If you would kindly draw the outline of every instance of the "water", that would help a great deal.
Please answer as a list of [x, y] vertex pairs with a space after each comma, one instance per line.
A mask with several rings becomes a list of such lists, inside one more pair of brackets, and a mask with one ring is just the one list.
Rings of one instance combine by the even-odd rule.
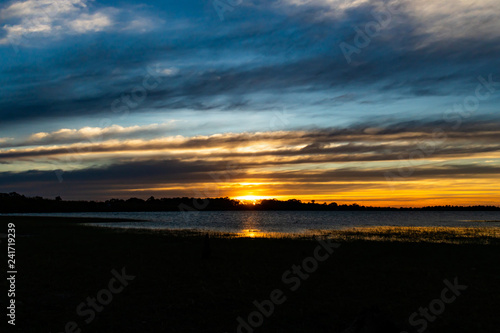
[[187, 229], [209, 231], [238, 233], [250, 236], [267, 233], [296, 234], [309, 233], [320, 230], [345, 229], [355, 227], [398, 226], [408, 226], [427, 227], [431, 226], [452, 227], [500, 227], [500, 211], [443, 211], [439, 212], [427, 211], [333, 211], [327, 212], [323, 211], [202, 211], [198, 212], [121, 212], [99, 213], [58, 213], [36, 214], [15, 214], [15, 215], [38, 216], [92, 217], [107, 218], [119, 218], [148, 220], [144, 222], [129, 222], [95, 223], [94, 226], [151, 229]]

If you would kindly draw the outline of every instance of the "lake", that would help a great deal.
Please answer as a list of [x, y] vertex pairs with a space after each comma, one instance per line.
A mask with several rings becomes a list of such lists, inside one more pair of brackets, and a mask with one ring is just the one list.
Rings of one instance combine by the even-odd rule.
[[253, 237], [263, 234], [305, 234], [320, 230], [344, 229], [354, 227], [405, 226], [428, 227], [432, 226], [447, 227], [500, 227], [500, 211], [200, 211], [198, 212], [138, 212], [78, 213], [14, 214], [10, 215], [39, 216], [96, 217], [102, 218], [133, 219], [148, 220], [140, 222], [92, 223], [99, 226], [108, 227], [153, 229], [186, 229], [208, 231], [238, 233]]

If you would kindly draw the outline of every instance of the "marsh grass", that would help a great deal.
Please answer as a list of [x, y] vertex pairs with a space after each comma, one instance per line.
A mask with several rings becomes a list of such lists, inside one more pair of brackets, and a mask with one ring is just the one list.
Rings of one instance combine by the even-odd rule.
[[[231, 232], [211, 231], [195, 229], [153, 229], [131, 228], [122, 228], [104, 227], [110, 228], [118, 232], [130, 231], [138, 233], [150, 233], [168, 235], [182, 237], [199, 237], [208, 234], [213, 238], [251, 238], [288, 239], [298, 239], [309, 240], [319, 237], [333, 238], [339, 241], [356, 241], [360, 240], [371, 241], [407, 242], [416, 243], [422, 242], [454, 244], [493, 244], [500, 243], [500, 228], [494, 227], [410, 227], [388, 226], [379, 226], [377, 227], [360, 227], [329, 230], [309, 230], [305, 232], [292, 232], [288, 233], [274, 232], [264, 232], [257, 229], [247, 229], [237, 233]], [[92, 223], [84, 223], [88, 227], [103, 228]]]
[[403, 242], [410, 242], [414, 243], [425, 242], [436, 243], [459, 244], [500, 244], [500, 228], [460, 227], [393, 227], [385, 226], [383, 227], [353, 228], [341, 230], [325, 231], [318, 231], [321, 236], [347, 241], [363, 240], [378, 241]]

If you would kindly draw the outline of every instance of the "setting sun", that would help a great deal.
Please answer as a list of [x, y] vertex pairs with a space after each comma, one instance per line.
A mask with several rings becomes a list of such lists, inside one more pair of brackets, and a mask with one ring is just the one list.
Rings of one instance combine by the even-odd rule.
[[238, 200], [244, 202], [250, 202], [255, 205], [258, 201], [266, 199], [271, 199], [274, 197], [266, 196], [248, 195], [244, 195], [246, 196], [241, 196], [233, 197], [233, 199]]

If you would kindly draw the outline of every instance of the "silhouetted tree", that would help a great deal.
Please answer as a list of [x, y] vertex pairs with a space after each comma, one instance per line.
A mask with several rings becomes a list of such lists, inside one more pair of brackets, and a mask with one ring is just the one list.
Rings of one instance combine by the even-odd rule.
[[14, 192], [9, 193], [0, 193], [0, 213], [22, 213], [45, 212], [117, 212], [140, 211], [180, 211], [180, 207], [187, 207], [188, 212], [201, 210], [193, 203], [207, 203], [202, 210], [261, 210], [265, 211], [270, 210], [274, 211], [287, 210], [295, 211], [302, 210], [334, 211], [343, 210], [391, 210], [410, 211], [414, 210], [433, 211], [445, 211], [450, 210], [465, 211], [487, 211], [500, 210], [500, 207], [492, 206], [454, 206], [450, 205], [415, 208], [367, 207], [355, 203], [350, 205], [343, 204], [339, 205], [335, 202], [319, 204], [315, 202], [303, 203], [299, 200], [293, 199], [282, 201], [275, 199], [262, 200], [255, 205], [247, 205], [239, 201], [227, 197], [206, 199], [184, 197], [155, 199], [153, 196], [145, 200], [138, 198], [131, 198], [126, 200], [114, 198], [103, 202], [89, 201], [65, 201], [59, 196], [52, 200], [39, 197], [27, 197]]

